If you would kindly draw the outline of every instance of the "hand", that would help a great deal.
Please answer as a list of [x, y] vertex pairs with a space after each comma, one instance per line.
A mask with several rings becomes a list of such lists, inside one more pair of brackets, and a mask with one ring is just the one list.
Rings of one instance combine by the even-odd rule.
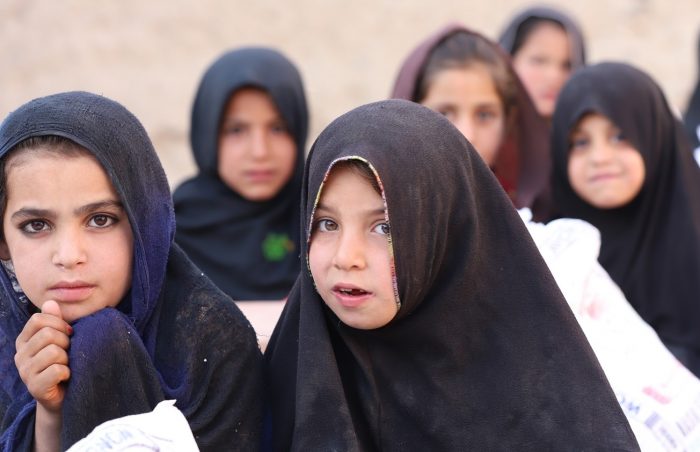
[[60, 306], [54, 300], [48, 300], [42, 306], [42, 312], [32, 315], [17, 338], [16, 345], [15, 363], [21, 378], [36, 401], [46, 411], [56, 413], [60, 411], [64, 396], [65, 389], [61, 383], [70, 378], [70, 373], [67, 350], [70, 344], [71, 326], [63, 320]]

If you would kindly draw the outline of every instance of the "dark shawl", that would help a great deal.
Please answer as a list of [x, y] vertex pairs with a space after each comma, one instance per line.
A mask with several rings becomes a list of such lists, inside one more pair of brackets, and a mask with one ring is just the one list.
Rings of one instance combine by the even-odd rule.
[[[194, 263], [226, 293], [236, 300], [265, 300], [282, 299], [287, 295], [299, 271], [298, 251], [299, 197], [308, 122], [308, 115], [302, 82], [299, 73], [292, 63], [276, 50], [263, 48], [244, 48], [225, 53], [208, 69], [200, 83], [192, 110], [191, 145], [200, 174], [180, 185], [174, 193], [175, 210], [177, 218], [176, 242], [185, 250]], [[245, 87], [257, 87], [269, 93], [289, 129], [298, 150], [295, 170], [290, 180], [273, 199], [265, 202], [248, 201], [232, 190], [219, 178], [217, 171], [219, 129], [223, 112], [234, 91]], [[293, 249], [286, 249], [284, 243], [293, 243]]]
[[[186, 415], [201, 450], [254, 449], [258, 444], [262, 414], [261, 360], [253, 330], [234, 303], [201, 274], [173, 242], [175, 222], [167, 180], [150, 140], [138, 120], [122, 106], [103, 97], [87, 93], [71, 92], [35, 99], [10, 114], [0, 126], [0, 159], [18, 142], [33, 136], [56, 135], [65, 137], [88, 149], [102, 165], [120, 197], [132, 227], [134, 247], [132, 287], [117, 308], [106, 308], [76, 321], [69, 351], [70, 378], [63, 403], [63, 447], [67, 448], [105, 420], [152, 410], [161, 399], [177, 399], [176, 406]], [[20, 378], [13, 361], [15, 339], [30, 316], [29, 304], [14, 288], [6, 270], [0, 270], [0, 408], [2, 451], [24, 450], [32, 446], [35, 403]]]
[[515, 16], [502, 32], [499, 39], [499, 43], [508, 53], [513, 54], [513, 48], [520, 32], [520, 28], [528, 19], [540, 19], [553, 21], [559, 23], [565, 30], [569, 38], [571, 54], [571, 68], [573, 72], [586, 64], [585, 45], [583, 35], [579, 26], [572, 18], [557, 10], [546, 7], [533, 7], [525, 10]]
[[[311, 150], [305, 171], [302, 195], [304, 238], [308, 238], [312, 212], [324, 177], [337, 159], [364, 158], [375, 168], [385, 190], [400, 312], [387, 326], [366, 332], [342, 325], [317, 294], [309, 270], [301, 272], [265, 353], [273, 403], [273, 437], [275, 450], [418, 450], [423, 451], [478, 450], [638, 450], [635, 439], [591, 349], [517, 213], [489, 169], [457, 129], [437, 113], [411, 102], [391, 100], [362, 106], [338, 118], [319, 137]], [[302, 248], [302, 267], [307, 268], [307, 243]]]
[[[649, 76], [628, 65], [616, 63], [605, 63], [582, 69], [571, 78], [561, 93], [553, 119], [552, 151], [553, 155], [553, 193], [557, 209], [564, 216], [584, 219], [600, 229], [602, 243], [599, 260], [643, 319], [653, 327], [665, 343], [681, 345], [700, 353], [700, 170], [692, 158], [682, 126], [672, 113], [661, 90]], [[582, 116], [593, 111], [606, 116], [619, 127], [626, 138], [642, 155], [646, 170], [646, 177], [640, 193], [630, 204], [617, 209], [603, 210], [595, 208], [578, 197], [570, 186], [567, 173], [570, 133]]]
[[697, 82], [692, 94], [684, 116], [684, 123], [691, 141], [693, 149], [700, 148], [700, 132], [698, 132], [698, 128], [700, 128], [700, 37], [699, 35], [697, 51], [698, 64], [697, 75]]
[[486, 38], [458, 24], [451, 24], [431, 36], [414, 49], [404, 62], [398, 74], [391, 97], [417, 102], [416, 91], [423, 76], [424, 66], [427, 62], [433, 49], [443, 41], [455, 33], [462, 32], [487, 41], [506, 62], [512, 77], [516, 84], [517, 93], [515, 118], [499, 151], [492, 169], [501, 184], [517, 208], [531, 207], [537, 220], [549, 212], [548, 177], [550, 168], [549, 158], [548, 127], [546, 122], [537, 112], [530, 98], [511, 65], [510, 59], [500, 47]]

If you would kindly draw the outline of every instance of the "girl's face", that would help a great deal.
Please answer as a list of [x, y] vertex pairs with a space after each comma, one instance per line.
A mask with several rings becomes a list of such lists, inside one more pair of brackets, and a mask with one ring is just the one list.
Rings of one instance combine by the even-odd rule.
[[359, 329], [372, 329], [382, 327], [394, 318], [398, 310], [393, 288], [392, 259], [390, 255], [389, 226], [386, 219], [383, 199], [375, 190], [369, 182], [350, 168], [342, 167], [332, 170], [323, 187], [314, 215], [309, 254], [309, 264], [316, 288], [324, 301], [344, 324]]
[[600, 209], [611, 209], [621, 207], [632, 201], [641, 190], [645, 177], [645, 165], [641, 155], [624, 137], [619, 129], [605, 116], [598, 114], [588, 114], [581, 119], [571, 133], [568, 167], [568, 175], [572, 188], [583, 200]]
[[229, 101], [223, 114], [219, 137], [218, 164], [218, 172], [221, 179], [232, 189], [248, 200], [257, 202], [268, 200], [276, 196], [293, 174], [297, 153], [295, 143], [275, 105], [269, 95], [264, 90], [245, 88], [236, 92]]
[[45, 301], [54, 300], [59, 304], [65, 321], [72, 322], [106, 307], [115, 307], [121, 300], [131, 285], [133, 244], [132, 230], [120, 200], [101, 165], [91, 156], [68, 156], [50, 153], [40, 149], [31, 149], [11, 157], [6, 166], [7, 204], [3, 219], [4, 242], [1, 246], [3, 257], [11, 259], [20, 286], [31, 302], [40, 309]]
[[533, 29], [513, 58], [513, 66], [533, 101], [538, 112], [546, 118], [550, 118], [553, 114], [557, 98], [563, 86], [571, 74], [571, 68], [570, 45], [567, 33], [560, 27], [551, 23], [543, 22]]
[[503, 104], [488, 68], [481, 64], [476, 64], [466, 68], [453, 68], [441, 70], [435, 74], [429, 86], [427, 94], [421, 103], [426, 106], [446, 116], [472, 144], [482, 158], [489, 166], [493, 165], [504, 137], [506, 125], [506, 118]]

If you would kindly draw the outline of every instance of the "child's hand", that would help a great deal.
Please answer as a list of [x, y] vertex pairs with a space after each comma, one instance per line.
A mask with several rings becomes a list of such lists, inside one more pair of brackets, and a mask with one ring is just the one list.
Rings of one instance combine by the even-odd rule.
[[36, 401], [46, 410], [50, 412], [56, 412], [60, 410], [62, 403], [65, 389], [61, 383], [69, 378], [70, 373], [67, 350], [70, 343], [69, 335], [72, 334], [72, 328], [63, 319], [59, 305], [51, 299], [42, 305], [42, 312], [33, 315], [26, 324], [16, 341], [15, 363], [21, 378]]

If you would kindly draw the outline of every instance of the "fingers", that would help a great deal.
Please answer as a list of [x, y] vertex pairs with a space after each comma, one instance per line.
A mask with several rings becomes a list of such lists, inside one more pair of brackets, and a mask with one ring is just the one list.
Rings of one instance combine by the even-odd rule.
[[[19, 344], [26, 342], [40, 330], [43, 328], [50, 328], [62, 332], [68, 336], [72, 334], [72, 327], [60, 317], [60, 309], [54, 301], [44, 303], [44, 306], [52, 302], [58, 310], [59, 316], [42, 312], [42, 313], [32, 315], [20, 334], [17, 338], [16, 343], [19, 349]], [[50, 311], [53, 307], [49, 305]]]
[[43, 313], [55, 316], [61, 319], [63, 319], [60, 307], [56, 301], [52, 300], [47, 300], [49, 301], [44, 302], [41, 308], [42, 313]]
[[68, 366], [68, 351], [72, 329], [62, 318], [60, 307], [55, 301], [48, 301], [43, 304], [41, 313], [32, 315], [17, 338], [16, 345], [15, 363], [21, 378], [34, 398], [48, 409], [53, 410], [59, 409], [62, 403], [64, 389], [61, 383], [70, 378], [70, 370]]

